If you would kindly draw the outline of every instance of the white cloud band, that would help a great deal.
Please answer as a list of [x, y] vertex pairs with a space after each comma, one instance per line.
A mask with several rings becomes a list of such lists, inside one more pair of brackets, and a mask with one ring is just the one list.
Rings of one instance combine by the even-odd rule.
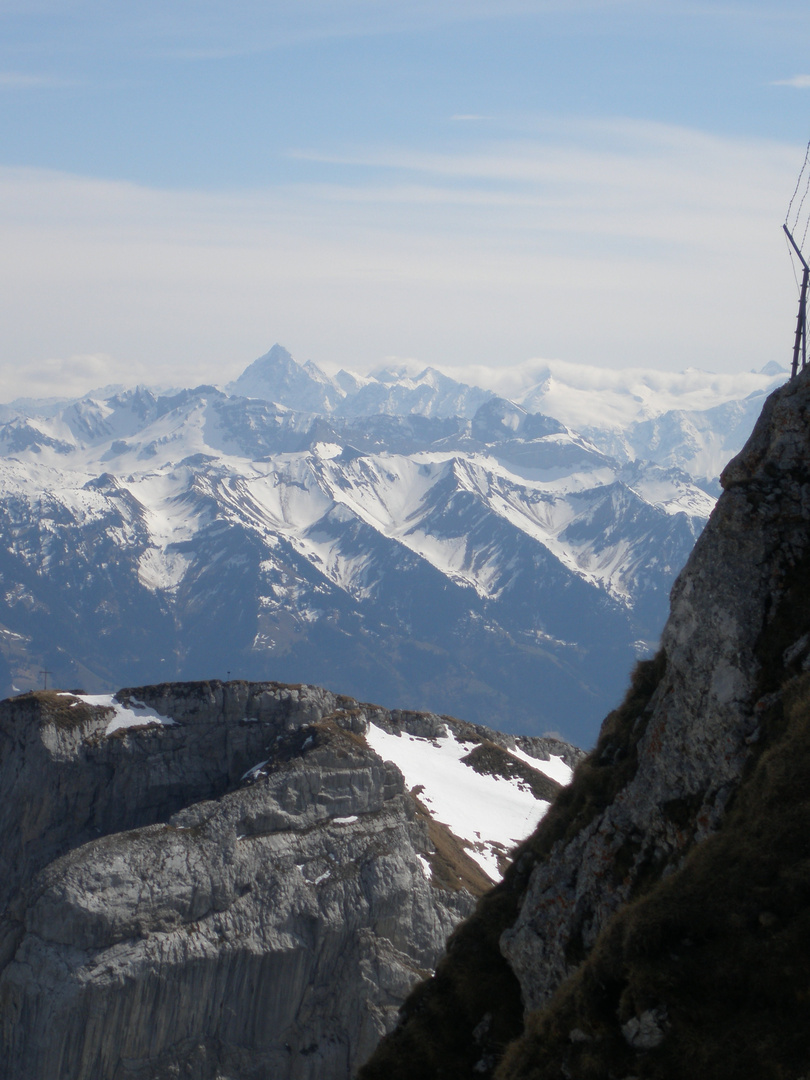
[[[561, 356], [597, 364], [738, 370], [785, 358], [794, 318], [792, 280], [779, 226], [801, 153], [797, 148], [761, 141], [724, 140], [680, 128], [624, 122], [538, 126], [534, 133], [470, 153], [429, 153], [411, 148], [341, 155], [351, 165], [352, 182], [288, 185], [247, 192], [164, 191], [31, 169], [0, 169], [0, 318], [4, 327], [2, 366], [6, 399], [29, 391], [24, 366], [42, 357], [108, 355], [106, 378], [94, 367], [93, 381], [114, 381], [136, 361], [138, 380], [225, 382], [276, 339], [304, 358], [366, 369], [391, 353], [437, 364], [510, 364], [530, 356]], [[56, 394], [61, 377], [58, 364], [45, 372]], [[76, 384], [75, 364], [65, 383]]]

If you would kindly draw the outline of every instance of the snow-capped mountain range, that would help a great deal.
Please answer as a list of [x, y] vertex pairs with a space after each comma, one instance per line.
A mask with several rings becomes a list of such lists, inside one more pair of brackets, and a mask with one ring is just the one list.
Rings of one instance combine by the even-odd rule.
[[0, 430], [0, 585], [0, 683], [7, 693], [50, 682], [99, 694], [123, 684], [225, 676], [319, 683], [359, 698], [443, 712], [508, 731], [556, 731], [585, 746], [621, 691], [634, 656], [651, 648], [663, 623], [669, 589], [713, 506], [719, 469], [742, 444], [766, 394], [786, 378], [781, 369], [727, 379], [691, 372], [678, 377], [621, 377], [589, 394], [546, 366], [515, 402], [436, 371], [381, 370], [368, 377], [340, 371], [332, 377], [276, 346], [224, 390], [204, 386], [162, 395], [142, 387], [63, 403], [10, 403]]

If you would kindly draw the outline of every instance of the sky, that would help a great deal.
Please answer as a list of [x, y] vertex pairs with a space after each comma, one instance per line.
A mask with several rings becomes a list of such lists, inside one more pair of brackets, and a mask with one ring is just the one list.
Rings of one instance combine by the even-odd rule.
[[[176, 385], [227, 382], [278, 340], [299, 360], [363, 371], [395, 360], [479, 373], [539, 358], [602, 366], [731, 372], [791, 361], [798, 288], [782, 227], [810, 137], [810, 9], [805, 0], [430, 0], [160, 0], [0, 0], [0, 399], [78, 393], [109, 383]], [[802, 203], [806, 172], [792, 208], [802, 235], [810, 207]]]

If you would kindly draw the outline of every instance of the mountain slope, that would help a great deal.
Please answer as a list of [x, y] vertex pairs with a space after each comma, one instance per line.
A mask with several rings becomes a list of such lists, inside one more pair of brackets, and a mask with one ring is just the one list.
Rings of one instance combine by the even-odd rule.
[[727, 1078], [796, 1076], [806, 1069], [810, 1048], [805, 1020], [810, 864], [807, 857], [808, 724], [810, 493], [810, 372], [770, 396], [752, 437], [722, 476], [724, 493], [673, 591], [672, 608], [657, 658], [639, 666], [623, 705], [607, 717], [597, 744], [496, 888], [483, 898], [471, 919], [456, 931], [436, 972], [405, 1004], [399, 1026], [360, 1073], [361, 1080], [481, 1076], [520, 1080], [562, 1076], [680, 1078], [687, 1072]]

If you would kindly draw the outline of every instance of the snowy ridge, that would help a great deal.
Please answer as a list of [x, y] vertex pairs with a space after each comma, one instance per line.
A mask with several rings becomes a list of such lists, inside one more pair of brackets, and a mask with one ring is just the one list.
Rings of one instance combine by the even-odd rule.
[[[111, 502], [125, 511], [131, 528], [121, 533], [124, 541], [140, 530], [147, 545], [139, 561], [141, 582], [149, 589], [176, 589], [191, 562], [177, 547], [192, 538], [213, 514], [242, 522], [262, 534], [284, 535], [304, 557], [321, 569], [334, 584], [357, 597], [364, 554], [344, 554], [334, 524], [360, 521], [387, 539], [396, 540], [452, 580], [473, 588], [483, 597], [496, 598], [505, 586], [498, 549], [475, 549], [470, 540], [470, 518], [481, 512], [543, 547], [573, 573], [626, 601], [632, 601], [630, 539], [624, 536], [587, 535], [607, 499], [658, 507], [668, 516], [683, 514], [697, 523], [708, 518], [714, 499], [677, 472], [651, 467], [641, 471], [604, 461], [595, 474], [576, 467], [511, 471], [508, 462], [485, 454], [460, 455], [456, 452], [410, 455], [369, 455], [342, 462], [340, 445], [318, 443], [309, 453], [273, 456], [262, 462], [219, 452], [215, 458], [201, 440], [203, 407], [198, 407], [188, 417], [188, 429], [160, 441], [160, 452], [144, 459], [138, 447], [116, 453], [117, 478], [105, 488], [93, 471], [111, 463], [106, 447], [79, 445], [69, 456], [46, 445], [2, 464], [0, 490], [6, 498], [28, 487], [48, 491], [66, 510], [83, 519], [102, 514]], [[156, 424], [141, 433], [152, 447], [163, 424]], [[580, 443], [567, 437], [552, 436], [554, 449]], [[448, 519], [462, 503], [467, 510], [454, 524]], [[187, 463], [187, 458], [204, 452], [206, 462]]]

